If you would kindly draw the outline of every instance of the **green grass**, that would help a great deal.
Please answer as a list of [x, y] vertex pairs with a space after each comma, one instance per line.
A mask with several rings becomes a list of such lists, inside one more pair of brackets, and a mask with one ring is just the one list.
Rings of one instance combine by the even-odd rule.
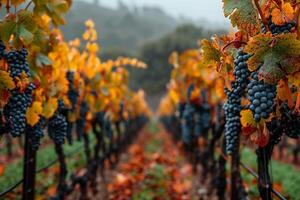
[[147, 127], [147, 131], [152, 134], [155, 134], [159, 132], [158, 122], [154, 120], [153, 120], [151, 121], [150, 121]]
[[152, 136], [150, 141], [146, 143], [145, 149], [146, 153], [153, 154], [151, 153], [159, 152], [162, 147], [164, 141], [161, 139], [154, 136], [159, 132], [159, 128], [157, 122], [153, 120], [148, 124], [147, 128], [147, 132], [149, 132]]
[[[291, 199], [296, 200], [300, 200], [300, 171], [296, 169], [292, 165], [284, 163], [281, 163], [273, 160], [271, 163], [271, 167], [272, 175], [274, 182], [277, 183], [275, 182], [282, 184], [283, 189], [283, 193], [285, 196], [289, 196]], [[242, 162], [249, 166], [253, 169], [257, 170], [256, 161], [256, 156], [254, 151], [248, 148], [244, 148], [242, 152]], [[259, 194], [255, 185], [251, 183], [253, 179], [253, 176], [243, 170], [243, 177], [246, 182], [250, 183], [250, 194], [256, 196]]]
[[[5, 173], [0, 177], [0, 191], [2, 191], [21, 179], [23, 176], [23, 157], [18, 159], [13, 162], [6, 165]], [[66, 159], [69, 175], [73, 172], [80, 167], [84, 166], [85, 162], [85, 158], [83, 150], [83, 142], [76, 142], [72, 145], [65, 144], [63, 147], [65, 153], [67, 154], [79, 148], [79, 152], [76, 153]], [[42, 172], [37, 174], [36, 181], [36, 191], [37, 195], [44, 194], [48, 187], [52, 185], [57, 182], [57, 178], [52, 172], [46, 173]], [[41, 168], [45, 166], [50, 162], [56, 159], [57, 157], [54, 149], [54, 145], [50, 144], [45, 147], [37, 152], [37, 169]], [[55, 167], [59, 164], [57, 162], [55, 165], [50, 167], [50, 171], [52, 167]], [[19, 187], [13, 191], [18, 191]], [[91, 137], [91, 141], [93, 140], [93, 137]], [[93, 142], [91, 142], [92, 146]]]

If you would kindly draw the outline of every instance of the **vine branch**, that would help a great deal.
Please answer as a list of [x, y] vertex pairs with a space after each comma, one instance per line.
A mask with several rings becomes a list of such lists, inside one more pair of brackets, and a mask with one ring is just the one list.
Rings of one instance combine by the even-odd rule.
[[296, 27], [297, 35], [297, 39], [300, 40], [300, 31], [299, 24], [300, 12], [300, 8], [299, 4], [297, 4], [295, 16], [296, 18]]
[[8, 14], [10, 11], [10, 4], [9, 0], [7, 0], [6, 3], [6, 10]]
[[33, 2], [32, 0], [27, 4], [27, 7], [26, 5], [25, 10], [29, 10], [28, 9]]
[[261, 18], [262, 22], [265, 27], [268, 32], [269, 30], [268, 23], [264, 15], [262, 10], [261, 9], [259, 4], [259, 0], [254, 0], [255, 5], [258, 11]]

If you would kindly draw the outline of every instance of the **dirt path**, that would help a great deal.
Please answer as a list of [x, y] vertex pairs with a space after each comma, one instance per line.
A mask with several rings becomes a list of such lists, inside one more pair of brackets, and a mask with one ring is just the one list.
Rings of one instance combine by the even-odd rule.
[[143, 131], [135, 144], [130, 147], [127, 153], [123, 155], [119, 164], [116, 169], [110, 174], [111, 180], [107, 186], [108, 192], [108, 199], [115, 200], [125, 200], [129, 199], [138, 200], [166, 200], [171, 199], [178, 200], [193, 199], [193, 188], [192, 190], [193, 181], [192, 166], [188, 163], [185, 160], [167, 133], [163, 129], [151, 131], [148, 128]]

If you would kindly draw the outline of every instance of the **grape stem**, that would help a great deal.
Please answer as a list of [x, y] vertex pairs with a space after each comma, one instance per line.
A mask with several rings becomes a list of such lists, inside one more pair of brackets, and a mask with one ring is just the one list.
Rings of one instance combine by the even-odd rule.
[[26, 11], [28, 8], [29, 8], [33, 1], [31, 0], [27, 5], [25, 8]]
[[246, 45], [247, 43], [242, 41], [234, 40], [228, 43], [223, 47], [222, 48], [222, 52], [226, 50], [224, 49], [226, 49], [231, 45], [236, 43], [240, 43], [242, 46], [242, 44]]
[[9, 0], [7, 0], [6, 3], [6, 10], [8, 14], [10, 11], [10, 4]]
[[264, 25], [267, 31], [271, 31], [269, 29], [268, 23], [261, 9], [259, 4], [259, 0], [254, 0], [255, 5], [258, 11], [261, 18], [262, 22]]
[[282, 4], [281, 1], [276, 0], [272, 0], [272, 1], [278, 9], [279, 8], [280, 8]]
[[295, 12], [296, 20], [296, 25], [297, 35], [297, 39], [300, 40], [300, 29], [299, 24], [300, 12], [300, 8], [299, 4], [297, 4], [296, 13]]

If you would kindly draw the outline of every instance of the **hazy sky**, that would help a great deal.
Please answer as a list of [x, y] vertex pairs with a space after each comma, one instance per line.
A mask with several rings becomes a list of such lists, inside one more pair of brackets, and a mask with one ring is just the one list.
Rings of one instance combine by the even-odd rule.
[[[156, 5], [162, 7], [166, 11], [174, 16], [178, 16], [183, 15], [193, 19], [206, 19], [212, 21], [216, 21], [221, 22], [225, 20], [222, 10], [222, 0], [123, 0], [121, 1], [129, 5]], [[103, 4], [111, 6], [117, 5], [118, 0], [99, 0]]]

